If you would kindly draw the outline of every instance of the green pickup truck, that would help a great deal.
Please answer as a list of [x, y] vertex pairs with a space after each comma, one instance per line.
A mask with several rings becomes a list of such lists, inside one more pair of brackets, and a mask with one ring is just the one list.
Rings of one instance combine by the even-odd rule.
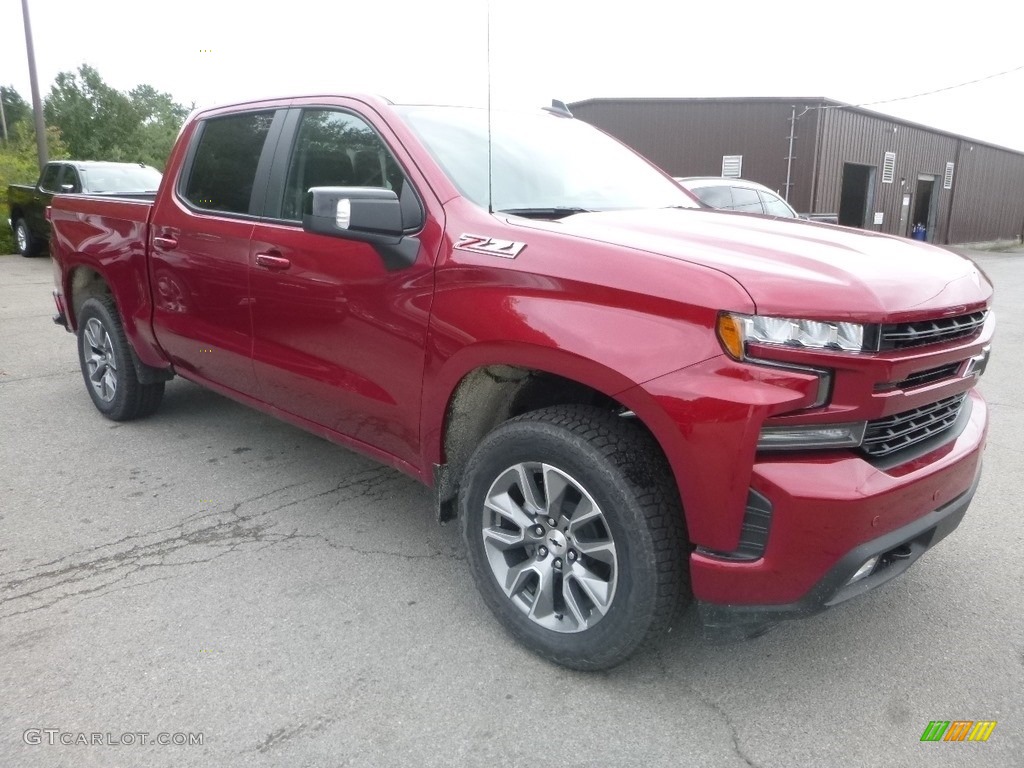
[[137, 163], [128, 163], [66, 160], [47, 163], [35, 185], [9, 185], [8, 200], [10, 211], [10, 225], [14, 233], [18, 251], [23, 256], [31, 256], [41, 251], [49, 237], [50, 227], [44, 214], [55, 193], [85, 193], [93, 195], [130, 196], [151, 196], [155, 194], [162, 177], [160, 172], [150, 166]]

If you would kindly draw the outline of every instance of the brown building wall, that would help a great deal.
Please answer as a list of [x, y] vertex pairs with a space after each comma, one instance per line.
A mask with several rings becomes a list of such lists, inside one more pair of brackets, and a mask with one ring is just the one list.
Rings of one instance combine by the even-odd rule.
[[959, 160], [953, 182], [954, 197], [948, 233], [948, 243], [963, 243], [1024, 238], [1024, 155], [962, 139]]
[[[790, 202], [800, 212], [839, 213], [845, 163], [874, 167], [875, 177], [865, 228], [892, 234], [908, 235], [913, 225], [919, 175], [932, 175], [935, 213], [927, 238], [937, 244], [1024, 238], [1024, 153], [1007, 150], [824, 99], [754, 98], [750, 99], [594, 99], [569, 105], [573, 113], [632, 146], [673, 176], [721, 176], [722, 155], [743, 155], [742, 176], [784, 193], [791, 113], [796, 108]], [[885, 151], [896, 152], [893, 183], [882, 184], [882, 169]], [[947, 161], [955, 163], [953, 189], [942, 188]], [[904, 195], [911, 196], [906, 219], [900, 222]], [[874, 213], [882, 213], [882, 224], [874, 225]]]
[[[947, 162], [956, 162], [958, 138], [908, 125], [900, 121], [848, 109], [831, 108], [822, 110], [822, 128], [813, 205], [815, 211], [839, 212], [845, 163], [874, 167], [875, 173], [873, 201], [869, 205], [869, 219], [866, 228], [891, 234], [908, 235], [914, 224], [913, 209], [919, 175], [931, 175], [937, 177], [932, 192], [936, 215], [935, 224], [928, 233], [929, 240], [941, 243], [947, 230], [952, 191], [943, 189], [943, 176]], [[892, 183], [882, 183], [883, 160], [886, 151], [895, 152], [895, 163]], [[900, 217], [904, 194], [910, 196], [910, 207], [906, 221], [901, 224]], [[883, 223], [875, 226], [873, 213], [882, 213]]]
[[[786, 180], [791, 114], [794, 106], [799, 114], [810, 101], [752, 100], [725, 101], [716, 99], [601, 99], [570, 104], [573, 115], [600, 128], [637, 150], [672, 176], [721, 176], [724, 155], [743, 155], [742, 177], [761, 183], [784, 194]], [[798, 211], [809, 211], [817, 112], [813, 110], [796, 122], [790, 201]]]

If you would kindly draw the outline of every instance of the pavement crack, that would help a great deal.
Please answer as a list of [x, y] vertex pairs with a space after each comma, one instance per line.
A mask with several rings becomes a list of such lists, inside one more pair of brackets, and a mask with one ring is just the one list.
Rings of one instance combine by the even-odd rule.
[[30, 376], [12, 376], [8, 374], [0, 372], [0, 386], [20, 382], [59, 377], [65, 377], [73, 373], [78, 373], [79, 369], [76, 367], [62, 371], [43, 374], [38, 374]]
[[329, 547], [367, 555], [389, 556], [412, 560], [459, 556], [438, 550], [423, 555], [340, 544], [321, 534], [301, 533], [294, 527], [288, 534], [275, 530], [282, 523], [278, 512], [330, 496], [336, 507], [357, 498], [382, 499], [394, 493], [395, 472], [384, 466], [352, 474], [326, 490], [302, 494], [283, 503], [266, 506], [262, 502], [308, 484], [309, 480], [294, 483], [245, 499], [225, 508], [189, 514], [178, 522], [148, 531], [131, 533], [116, 540], [42, 563], [0, 573], [0, 620], [49, 608], [70, 598], [99, 597], [113, 590], [135, 585], [136, 577], [151, 569], [180, 569], [201, 565], [243, 550], [257, 552], [266, 548], [304, 539], [320, 541]]
[[691, 685], [686, 685], [701, 704], [713, 711], [721, 720], [725, 725], [731, 736], [733, 748], [736, 755], [752, 768], [760, 768], [746, 753], [741, 745], [737, 728], [728, 714], [720, 704], [709, 697], [704, 695]]
[[[287, 540], [291, 536], [283, 536], [272, 531], [276, 523], [258, 521], [262, 514], [239, 519], [231, 514], [227, 519], [205, 521], [198, 528], [188, 529], [183, 525], [173, 532], [159, 531], [154, 541], [154, 534], [142, 534], [126, 538], [112, 545], [103, 545], [68, 558], [58, 566], [0, 584], [0, 619], [42, 610], [73, 597], [83, 597], [106, 591], [151, 568], [182, 568], [207, 563], [248, 545]], [[193, 554], [183, 558], [175, 556], [186, 551]], [[205, 548], [207, 555], [197, 557]]]
[[366, 549], [354, 545], [342, 544], [332, 541], [325, 536], [314, 536], [304, 535], [299, 538], [315, 538], [321, 540], [331, 549], [348, 551], [357, 554], [371, 556], [375, 555], [400, 558], [408, 561], [438, 559], [464, 560], [465, 556], [456, 551], [445, 552], [439, 549], [435, 549], [428, 553], [414, 554], [382, 549]]
[[265, 753], [295, 738], [305, 735], [310, 735], [321, 732], [336, 722], [336, 718], [322, 715], [293, 726], [284, 726], [269, 733], [265, 739], [256, 745], [256, 752]]
[[706, 708], [712, 711], [723, 723], [730, 734], [734, 753], [748, 766], [752, 768], [761, 768], [747, 754], [741, 745], [738, 731], [730, 716], [719, 703], [702, 693], [689, 682], [679, 679], [678, 675], [673, 674], [665, 662], [660, 650], [655, 649], [653, 654], [664, 678], [675, 678], [681, 685], [689, 690], [697, 701]]

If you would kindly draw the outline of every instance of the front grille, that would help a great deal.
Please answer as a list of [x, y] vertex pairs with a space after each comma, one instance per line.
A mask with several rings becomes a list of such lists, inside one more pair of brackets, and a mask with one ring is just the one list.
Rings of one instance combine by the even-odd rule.
[[956, 362], [950, 364], [913, 373], [903, 380], [896, 382], [875, 385], [875, 391], [888, 391], [896, 389], [909, 389], [922, 386], [955, 376], [963, 362]]
[[967, 393], [962, 393], [925, 406], [868, 422], [861, 449], [870, 456], [877, 458], [884, 457], [928, 439], [952, 427], [959, 415]]
[[959, 316], [932, 320], [882, 325], [880, 337], [880, 350], [890, 350], [946, 342], [966, 337], [975, 333], [984, 325], [987, 315], [987, 310], [981, 310], [976, 312]]

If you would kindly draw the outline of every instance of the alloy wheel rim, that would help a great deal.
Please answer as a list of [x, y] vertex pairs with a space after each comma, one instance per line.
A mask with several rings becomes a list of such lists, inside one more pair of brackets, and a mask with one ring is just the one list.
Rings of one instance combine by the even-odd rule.
[[27, 248], [27, 244], [28, 240], [26, 231], [23, 224], [20, 224], [16, 229], [16, 234], [17, 244], [20, 251], [25, 251]]
[[488, 564], [499, 587], [510, 601], [534, 623], [556, 632], [573, 633], [590, 629], [605, 617], [613, 602], [619, 572], [616, 546], [603, 511], [583, 485], [562, 470], [546, 463], [524, 462], [508, 468], [495, 479], [485, 497], [481, 534]]
[[83, 331], [86, 348], [85, 352], [87, 372], [91, 388], [103, 402], [111, 402], [117, 394], [117, 365], [109, 333], [98, 319], [90, 318], [86, 323]]

